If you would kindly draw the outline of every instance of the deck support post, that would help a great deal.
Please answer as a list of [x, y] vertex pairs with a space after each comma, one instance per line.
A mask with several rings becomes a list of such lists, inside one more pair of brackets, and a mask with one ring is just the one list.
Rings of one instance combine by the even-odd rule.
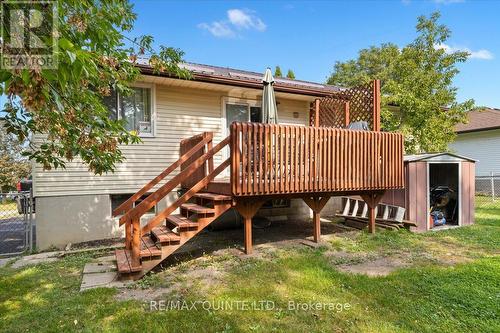
[[132, 256], [131, 257], [132, 261], [131, 266], [140, 266], [140, 259], [141, 237], [140, 218], [134, 218], [132, 221], [132, 247], [131, 252]]
[[244, 250], [245, 254], [251, 254], [253, 250], [252, 233], [252, 219], [253, 217], [263, 204], [263, 201], [259, 200], [260, 201], [243, 200], [245, 201], [238, 202], [235, 207], [240, 214], [243, 218], [244, 222], [244, 233], [245, 237], [244, 242]]
[[324, 196], [322, 197], [303, 197], [304, 202], [306, 203], [313, 212], [313, 236], [314, 242], [318, 243], [320, 241], [321, 231], [320, 226], [321, 212], [324, 207], [330, 198], [330, 196]]
[[125, 247], [127, 250], [131, 250], [132, 246], [132, 227], [131, 222], [126, 222], [125, 225]]
[[369, 218], [368, 229], [369, 233], [375, 233], [376, 217], [376, 208], [379, 203], [384, 195], [385, 191], [381, 191], [383, 192], [371, 192], [367, 194], [362, 194], [361, 196], [368, 206]]

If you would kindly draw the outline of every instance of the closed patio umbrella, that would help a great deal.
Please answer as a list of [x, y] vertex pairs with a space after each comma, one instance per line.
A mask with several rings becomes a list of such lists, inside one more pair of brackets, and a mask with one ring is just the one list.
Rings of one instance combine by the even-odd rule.
[[263, 83], [264, 87], [263, 86], [262, 109], [262, 122], [270, 124], [277, 124], [278, 122], [277, 108], [273, 86], [274, 84], [274, 79], [270, 68], [267, 68], [264, 75], [263, 79]]

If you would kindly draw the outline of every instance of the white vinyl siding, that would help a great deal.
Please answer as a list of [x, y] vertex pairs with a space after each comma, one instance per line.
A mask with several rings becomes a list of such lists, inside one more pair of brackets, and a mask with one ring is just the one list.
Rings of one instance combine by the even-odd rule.
[[500, 175], [500, 130], [491, 130], [487, 131], [475, 132], [459, 134], [454, 142], [450, 144], [450, 149], [457, 154], [476, 160], [476, 176], [486, 176], [493, 172]]
[[[143, 144], [124, 146], [120, 147], [127, 161], [117, 165], [115, 172], [100, 176], [96, 176], [87, 171], [87, 167], [81, 163], [75, 161], [67, 163], [66, 169], [44, 171], [40, 165], [35, 165], [33, 171], [35, 196], [62, 196], [69, 195], [134, 193], [156, 176], [179, 157], [179, 144], [181, 140], [206, 131], [215, 133], [214, 144], [220, 142], [223, 138], [223, 131], [222, 127], [225, 121], [222, 117], [222, 100], [229, 95], [224, 92], [198, 89], [164, 86], [157, 84], [155, 90], [156, 103], [155, 114], [155, 137], [142, 137]], [[279, 103], [278, 109], [280, 123], [307, 125], [309, 105], [307, 101], [278, 99]], [[214, 158], [216, 166], [222, 161], [220, 153]], [[43, 140], [41, 136], [36, 136], [35, 142]], [[298, 118], [294, 118], [294, 112], [298, 114]]]

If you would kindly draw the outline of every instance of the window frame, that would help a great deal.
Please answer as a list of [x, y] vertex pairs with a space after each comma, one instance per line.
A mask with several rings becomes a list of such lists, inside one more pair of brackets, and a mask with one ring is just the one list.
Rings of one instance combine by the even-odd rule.
[[[155, 104], [156, 98], [156, 85], [153, 83], [147, 83], [138, 82], [131, 84], [130, 88], [141, 88], [150, 89], [150, 95], [151, 117], [151, 133], [142, 133], [137, 130], [137, 135], [140, 137], [149, 138], [156, 137], [156, 102]], [[117, 91], [117, 120], [121, 120], [121, 114], [120, 110], [121, 102], [121, 94]]]
[[[224, 138], [230, 135], [230, 131], [227, 125], [227, 112], [226, 108], [227, 104], [246, 105], [248, 112], [248, 122], [250, 122], [251, 116], [251, 112], [250, 107], [260, 107], [262, 112], [262, 100], [242, 98], [235, 97], [223, 96], [221, 99], [221, 106], [222, 112], [221, 123], [223, 136]], [[224, 159], [230, 158], [230, 152], [229, 147], [222, 150], [222, 155]], [[229, 169], [231, 168], [226, 168], [223, 174], [229, 177]]]
[[227, 126], [227, 109], [226, 111], [227, 104], [243, 105], [247, 105], [248, 115], [248, 122], [250, 122], [251, 112], [250, 107], [260, 107], [262, 111], [262, 101], [254, 99], [239, 98], [226, 96], [222, 98], [221, 102], [222, 106], [222, 125], [224, 137], [227, 137], [229, 134], [229, 129]]

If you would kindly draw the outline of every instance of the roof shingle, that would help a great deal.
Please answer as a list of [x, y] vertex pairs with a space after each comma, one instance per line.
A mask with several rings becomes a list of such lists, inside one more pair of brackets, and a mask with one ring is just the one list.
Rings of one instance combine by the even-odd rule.
[[493, 129], [500, 128], [500, 109], [490, 108], [484, 108], [484, 109], [469, 111], [467, 115], [468, 119], [468, 123], [464, 124], [460, 124], [456, 125], [455, 130], [458, 133], [464, 133], [468, 132], [481, 131]]

